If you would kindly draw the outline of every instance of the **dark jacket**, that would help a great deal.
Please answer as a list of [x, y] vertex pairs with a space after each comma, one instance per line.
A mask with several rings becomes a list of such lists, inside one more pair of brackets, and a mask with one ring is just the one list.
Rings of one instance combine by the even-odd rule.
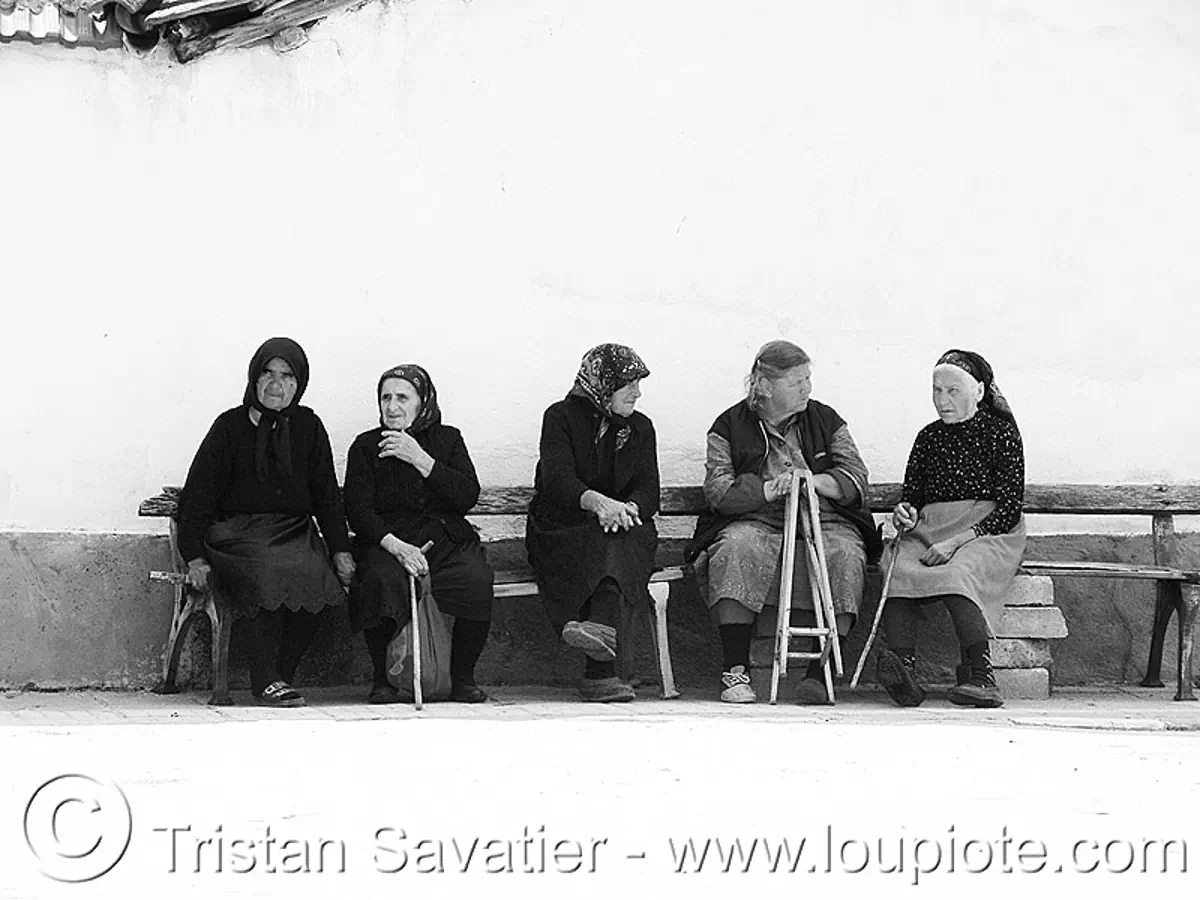
[[[760, 509], [764, 505], [763, 482], [759, 472], [768, 455], [768, 441], [764, 424], [744, 399], [719, 415], [709, 430], [729, 442], [736, 479], [718, 507], [699, 516], [693, 537], [685, 550], [685, 559], [690, 563], [712, 543], [723, 528], [743, 515]], [[832, 407], [811, 399], [798, 421], [805, 460], [814, 474], [822, 474], [834, 468], [836, 462], [828, 452], [834, 435], [846, 423]], [[864, 496], [860, 495], [856, 504], [836, 506], [837, 512], [857, 527], [864, 540], [868, 561], [877, 561], [882, 551], [882, 540]]]
[[299, 516], [315, 516], [330, 553], [350, 550], [328, 435], [319, 417], [309, 407], [297, 406], [289, 411], [292, 475], [286, 475], [276, 466], [271, 464], [265, 481], [258, 481], [255, 454], [257, 427], [251, 423], [245, 406], [237, 406], [222, 413], [213, 423], [194, 457], [180, 499], [177, 517], [179, 550], [185, 561], [204, 556], [205, 533], [213, 523], [243, 513], [274, 513]]
[[[550, 406], [544, 414], [535, 479], [535, 495], [530, 508], [530, 513], [556, 528], [587, 524], [593, 516], [579, 507], [580, 497], [589, 489], [599, 490], [604, 475], [600, 471], [596, 438], [600, 415], [585, 399], [571, 396]], [[630, 432], [625, 444], [614, 455], [612, 492], [600, 491], [622, 502], [631, 500], [637, 503], [642, 521], [647, 523], [660, 509], [660, 486], [655, 433], [651, 419], [635, 411], [627, 420]]]
[[415, 440], [435, 461], [429, 477], [425, 478], [410, 464], [393, 457], [379, 458], [382, 427], [359, 434], [348, 451], [344, 491], [346, 515], [358, 546], [376, 545], [388, 533], [417, 547], [430, 540], [437, 542], [449, 537], [453, 543], [477, 539], [477, 532], [464, 516], [478, 501], [480, 485], [461, 433], [457, 428], [438, 423], [414, 435]]

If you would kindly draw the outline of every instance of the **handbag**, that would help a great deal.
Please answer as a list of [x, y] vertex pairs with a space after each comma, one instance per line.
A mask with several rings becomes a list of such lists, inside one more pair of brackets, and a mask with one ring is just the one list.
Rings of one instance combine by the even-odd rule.
[[[414, 582], [419, 594], [416, 617], [419, 630], [421, 689], [423, 700], [429, 701], [444, 700], [450, 697], [452, 686], [450, 668], [451, 646], [451, 634], [444, 617], [433, 598], [429, 576], [425, 575]], [[389, 682], [398, 690], [402, 700], [410, 702], [414, 699], [413, 686], [414, 674], [412, 625], [410, 621], [395, 635], [388, 645], [387, 656]]]

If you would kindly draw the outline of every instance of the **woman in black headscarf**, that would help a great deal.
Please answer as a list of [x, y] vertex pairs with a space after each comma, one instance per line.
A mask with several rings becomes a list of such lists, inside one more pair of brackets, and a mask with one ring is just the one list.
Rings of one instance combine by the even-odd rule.
[[[302, 348], [292, 339], [277, 337], [266, 341], [252, 356], [242, 405], [223, 412], [214, 422], [196, 454], [180, 497], [178, 513], [178, 549], [188, 564], [188, 581], [195, 589], [204, 589], [211, 577], [226, 596], [249, 639], [251, 688], [259, 702], [273, 706], [301, 706], [305, 701], [290, 685], [319, 622], [317, 615], [325, 606], [340, 603], [355, 571], [327, 433], [314, 411], [298, 404], [309, 381], [309, 364]], [[336, 570], [331, 569], [329, 550]]]
[[961, 658], [956, 685], [947, 695], [952, 704], [994, 708], [1004, 703], [993, 673], [989, 644], [1008, 589], [1020, 564], [1026, 540], [1023, 509], [1025, 464], [1022, 439], [1009, 405], [997, 387], [991, 366], [979, 355], [969, 351], [949, 350], [939, 358], [932, 375], [932, 397], [939, 419], [918, 432], [907, 465], [901, 502], [894, 509], [894, 524], [902, 534], [883, 617], [888, 645], [878, 659], [878, 679], [899, 706], [917, 706], [926, 695], [915, 679], [915, 644], [921, 606], [941, 600], [950, 613], [960, 645]]
[[654, 566], [658, 535], [653, 519], [659, 508], [659, 479], [655, 432], [650, 419], [634, 410], [648, 368], [631, 348], [616, 344], [602, 344], [584, 355], [574, 386], [566, 398], [550, 406], [544, 414], [533, 498], [527, 520], [526, 547], [549, 618], [567, 645], [586, 651], [587, 661], [580, 694], [588, 701], [613, 702], [634, 700], [633, 688], [616, 677], [617, 628], [622, 603], [649, 604], [648, 581]]
[[[481, 487], [460, 430], [442, 423], [434, 385], [425, 369], [415, 365], [401, 365], [385, 371], [376, 384], [381, 426], [358, 435], [348, 453], [345, 483], [347, 516], [355, 538], [361, 564], [359, 581], [350, 592], [350, 615], [353, 631], [363, 630], [373, 666], [373, 685], [367, 699], [371, 703], [396, 703], [402, 698], [388, 680], [386, 653], [390, 640], [411, 618], [409, 575], [431, 574], [432, 595], [441, 611], [456, 617], [452, 635], [451, 668], [453, 702], [484, 703], [489, 697], [475, 683], [474, 667], [487, 641], [491, 621], [493, 576], [476, 530], [464, 517], [477, 502]], [[424, 554], [421, 549], [429, 541], [434, 545]]]

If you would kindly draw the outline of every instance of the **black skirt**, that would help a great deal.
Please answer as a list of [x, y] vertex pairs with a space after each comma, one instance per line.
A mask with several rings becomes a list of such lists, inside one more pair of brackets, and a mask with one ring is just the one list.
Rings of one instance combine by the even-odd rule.
[[615, 581], [625, 601], [649, 603], [648, 580], [654, 569], [658, 538], [654, 521], [650, 520], [627, 531], [605, 533], [596, 520], [580, 525], [559, 526], [546, 523], [538, 514], [532, 513], [527, 517], [526, 546], [529, 560], [535, 571], [540, 595], [552, 624], [559, 633], [567, 622], [577, 619], [581, 608], [590, 599], [605, 577]]
[[[464, 543], [443, 543], [435, 546], [427, 555], [430, 570], [432, 595], [441, 613], [478, 622], [491, 621], [493, 590], [493, 574], [479, 540], [475, 539]], [[398, 628], [406, 625], [411, 617], [410, 583], [408, 574], [398, 559], [377, 544], [360, 550], [356, 582], [350, 592], [349, 605], [350, 621], [353, 632], [377, 627], [386, 619], [394, 619]]]
[[240, 514], [210, 525], [205, 537], [206, 557], [214, 569], [216, 586], [228, 598], [235, 615], [255, 615], [260, 608], [271, 611], [284, 607], [294, 611], [318, 612], [327, 606], [341, 604], [345, 599], [345, 593], [331, 566], [328, 552], [311, 518], [278, 514]]

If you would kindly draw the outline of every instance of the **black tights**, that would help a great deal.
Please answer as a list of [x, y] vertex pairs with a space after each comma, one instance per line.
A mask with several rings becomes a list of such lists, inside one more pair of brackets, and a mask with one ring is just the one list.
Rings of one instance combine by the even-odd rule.
[[[451, 652], [451, 676], [454, 686], [474, 684], [474, 668], [486, 644], [490, 628], [490, 621], [473, 621], [456, 617], [452, 633]], [[385, 617], [378, 626], [363, 631], [373, 666], [373, 685], [380, 686], [389, 684], [387, 661], [387, 647], [397, 631], [397, 622]]]
[[982, 642], [986, 645], [989, 639], [989, 629], [982, 611], [976, 603], [962, 595], [944, 595], [936, 597], [914, 599], [906, 598], [891, 598], [887, 600], [884, 612], [884, 625], [888, 648], [897, 653], [915, 651], [918, 626], [921, 615], [920, 608], [939, 601], [944, 604], [950, 614], [960, 647], [963, 651]]
[[251, 688], [257, 696], [268, 686], [277, 681], [292, 683], [297, 669], [319, 626], [319, 615], [305, 610], [293, 611], [285, 607], [270, 611], [260, 609], [255, 615], [242, 618], [238, 624], [246, 636], [249, 647]]

